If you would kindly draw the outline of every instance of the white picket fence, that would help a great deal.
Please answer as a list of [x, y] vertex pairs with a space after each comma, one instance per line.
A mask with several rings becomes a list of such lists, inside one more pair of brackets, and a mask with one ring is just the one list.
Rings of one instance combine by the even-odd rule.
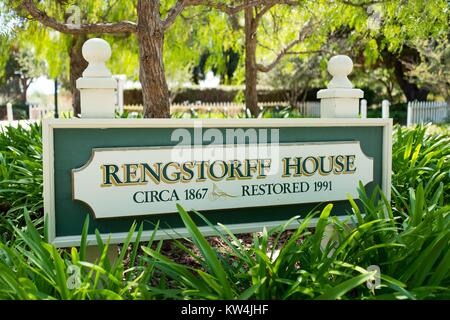
[[445, 102], [421, 101], [412, 101], [408, 102], [407, 113], [407, 127], [416, 124], [421, 124], [430, 122], [433, 123], [443, 123], [449, 121], [450, 113], [450, 106]]
[[316, 101], [305, 101], [307, 102], [303, 102], [298, 105], [298, 109], [301, 114], [308, 117], [320, 117], [320, 102]]
[[[38, 105], [32, 105], [29, 105], [29, 116], [28, 120], [37, 120], [41, 119], [45, 117], [53, 117], [54, 115], [54, 109], [51, 107], [46, 107]], [[7, 103], [6, 106], [6, 112], [7, 116], [5, 121], [11, 122], [20, 119], [14, 119], [14, 117], [13, 108], [11, 103]]]
[[29, 105], [29, 119], [32, 120], [37, 120], [42, 119], [48, 117], [54, 117], [54, 108], [52, 107], [36, 105]]
[[[209, 103], [201, 102], [195, 103], [177, 103], [170, 105], [171, 113], [178, 112], [189, 112], [193, 113], [200, 112], [221, 112], [228, 115], [233, 115], [245, 111], [246, 107], [244, 103], [226, 102]], [[320, 117], [320, 102], [316, 101], [299, 102], [293, 110], [297, 111], [302, 115], [306, 117]], [[283, 101], [278, 101], [274, 102], [262, 102], [258, 103], [261, 112], [266, 109], [281, 108], [289, 107], [290, 106], [289, 102]], [[129, 112], [143, 112], [143, 105], [127, 105], [123, 108]]]

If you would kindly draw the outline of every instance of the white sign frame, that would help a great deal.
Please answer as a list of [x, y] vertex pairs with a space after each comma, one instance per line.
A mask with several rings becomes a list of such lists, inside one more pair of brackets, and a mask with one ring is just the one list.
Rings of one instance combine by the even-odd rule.
[[[196, 128], [200, 122], [203, 128], [271, 128], [296, 127], [369, 127], [374, 126], [383, 127], [382, 166], [382, 183], [381, 188], [390, 202], [391, 196], [392, 146], [392, 119], [371, 119], [323, 118], [319, 119], [43, 119], [43, 154], [44, 176], [44, 210], [48, 223], [48, 241], [58, 247], [67, 247], [80, 245], [81, 235], [56, 237], [54, 178], [54, 151], [53, 130], [60, 128]], [[226, 225], [233, 233], [247, 233], [261, 231], [264, 227], [269, 228], [274, 227], [286, 222], [285, 220], [263, 222], [232, 224]], [[165, 239], [190, 236], [186, 228], [176, 228], [169, 230], [156, 230], [156, 239]], [[128, 234], [127, 232], [111, 233], [112, 234], [103, 233], [100, 237], [106, 241], [109, 237], [111, 244], [121, 243], [125, 240]], [[215, 230], [207, 226], [199, 226], [200, 231], [206, 236], [215, 234]], [[89, 234], [87, 238], [88, 245], [96, 245], [95, 235]], [[149, 238], [153, 231], [149, 230], [142, 232], [142, 239]], [[298, 227], [298, 222], [294, 221], [287, 227], [292, 228]], [[348, 216], [339, 216], [339, 220], [344, 220]], [[313, 226], [317, 220], [317, 218], [312, 220]], [[133, 241], [138, 232], [133, 235]]]

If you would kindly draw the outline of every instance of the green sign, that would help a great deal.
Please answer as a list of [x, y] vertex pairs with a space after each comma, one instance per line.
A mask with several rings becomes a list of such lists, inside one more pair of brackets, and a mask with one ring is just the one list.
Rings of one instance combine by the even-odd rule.
[[[108, 120], [58, 119], [44, 121], [44, 189], [45, 211], [49, 219], [49, 240], [61, 247], [77, 245], [86, 215], [91, 219], [88, 240], [95, 244], [94, 230], [98, 229], [105, 238], [110, 236], [113, 243], [122, 242], [133, 221], [144, 224], [145, 234], [150, 234], [159, 221], [158, 238], [188, 235], [176, 210], [177, 202], [188, 210], [193, 209], [200, 211], [213, 223], [225, 224], [236, 233], [259, 231], [264, 226], [275, 226], [297, 215], [304, 216], [314, 208], [323, 206], [330, 202], [334, 203], [333, 215], [345, 217], [350, 209], [346, 193], [357, 199], [356, 189], [360, 180], [370, 194], [378, 184], [389, 198], [392, 119], [264, 119], [234, 120], [114, 119]], [[205, 234], [212, 232], [199, 218], [196, 222]]]

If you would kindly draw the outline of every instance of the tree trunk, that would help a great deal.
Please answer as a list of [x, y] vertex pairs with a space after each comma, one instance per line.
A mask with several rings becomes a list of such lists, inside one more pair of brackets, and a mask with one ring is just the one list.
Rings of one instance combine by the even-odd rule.
[[401, 60], [403, 59], [412, 63], [419, 63], [420, 58], [416, 49], [405, 47], [401, 50], [400, 56], [397, 56], [385, 49], [382, 53], [386, 65], [394, 69], [394, 75], [397, 82], [404, 94], [407, 100], [410, 101], [417, 100], [422, 101], [426, 100], [429, 90], [423, 88], [419, 88], [416, 84], [409, 81], [407, 77], [405, 68]]
[[78, 35], [73, 35], [71, 45], [69, 50], [70, 64], [70, 73], [69, 78], [72, 97], [72, 106], [75, 118], [81, 113], [80, 94], [79, 90], [76, 87], [76, 80], [82, 77], [82, 72], [86, 69], [88, 65], [87, 61], [83, 59], [82, 52], [82, 47], [84, 43], [88, 38], [86, 34], [82, 34]]
[[257, 39], [256, 36], [256, 29], [255, 20], [253, 14], [253, 7], [249, 7], [245, 9], [245, 82], [245, 98], [246, 106], [250, 111], [253, 116], [258, 116], [259, 112], [258, 104], [257, 87], [257, 75], [256, 52]]
[[398, 83], [408, 101], [418, 100], [419, 101], [426, 101], [429, 91], [428, 89], [418, 87], [417, 84], [409, 82], [405, 75], [404, 67], [401, 62], [402, 61], [397, 60], [394, 64], [394, 73]]
[[140, 62], [140, 81], [142, 88], [144, 111], [144, 118], [166, 118], [170, 117], [170, 101], [169, 92], [165, 76], [163, 60], [164, 30], [160, 17], [160, 5], [159, 1], [153, 0], [139, 0], [137, 8], [138, 18], [137, 35], [139, 44]]

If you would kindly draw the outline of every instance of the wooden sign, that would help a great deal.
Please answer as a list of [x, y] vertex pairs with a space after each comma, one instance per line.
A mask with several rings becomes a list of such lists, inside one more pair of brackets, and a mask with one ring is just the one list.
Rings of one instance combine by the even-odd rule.
[[[45, 211], [49, 219], [49, 240], [59, 246], [70, 246], [78, 244], [84, 220], [88, 215], [91, 219], [88, 240], [95, 242], [94, 229], [99, 229], [105, 239], [110, 235], [113, 243], [122, 242], [133, 221], [142, 222], [145, 230], [144, 235], [152, 232], [155, 224], [159, 221], [158, 237], [185, 236], [186, 232], [176, 210], [176, 204], [180, 204], [188, 210], [194, 209], [200, 211], [213, 223], [223, 223], [235, 232], [250, 232], [277, 225], [297, 215], [305, 215], [316, 206], [331, 202], [335, 204], [333, 215], [345, 217], [349, 208], [347, 194], [357, 200], [357, 186], [361, 181], [369, 193], [379, 184], [389, 198], [390, 187], [391, 143], [392, 119], [270, 119], [226, 120], [116, 119], [106, 120], [54, 119], [44, 121], [44, 177]], [[195, 220], [206, 235], [212, 232], [203, 221]]]

